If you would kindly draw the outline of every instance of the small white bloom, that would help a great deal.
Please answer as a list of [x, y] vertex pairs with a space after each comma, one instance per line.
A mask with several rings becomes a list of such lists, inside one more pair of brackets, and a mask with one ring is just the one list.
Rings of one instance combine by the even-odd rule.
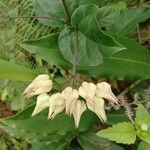
[[92, 83], [83, 82], [82, 84], [83, 85], [79, 87], [79, 95], [85, 99], [87, 101], [89, 101], [87, 102], [92, 104], [90, 105], [94, 105], [94, 101], [96, 92], [96, 85]]
[[78, 128], [79, 127], [80, 119], [82, 114], [86, 109], [86, 105], [84, 101], [77, 100], [75, 103], [75, 106], [73, 111], [73, 115], [75, 123], [75, 127]]
[[104, 82], [100, 83], [97, 84], [96, 95], [98, 97], [107, 99], [117, 104], [118, 104], [118, 100], [114, 94], [113, 93], [111, 89], [111, 87], [108, 83]]
[[96, 113], [96, 115], [100, 118], [102, 122], [106, 122], [107, 120], [107, 118], [104, 107], [104, 100], [101, 98], [95, 97], [95, 104], [93, 105], [92, 106], [90, 102], [89, 104], [87, 100], [87, 107], [92, 111], [95, 113]]
[[33, 96], [35, 95], [39, 95], [50, 91], [52, 87], [52, 83], [53, 84], [51, 80], [50, 80], [48, 75], [44, 74], [40, 75], [33, 80], [29, 86], [28, 84], [28, 87], [24, 90], [23, 94], [26, 95], [24, 96], [28, 98]]
[[48, 107], [49, 107], [49, 98], [50, 98], [48, 94], [44, 93], [46, 94], [42, 94], [37, 97], [36, 107], [35, 108], [32, 114], [32, 116], [34, 116], [40, 112]]
[[50, 97], [49, 102], [49, 110], [48, 119], [53, 119], [55, 116], [63, 111], [65, 107], [65, 102], [63, 98], [62, 98], [60, 93], [55, 93], [57, 94], [54, 94]]
[[66, 88], [62, 91], [61, 96], [65, 101], [66, 109], [65, 107], [66, 114], [70, 115], [70, 117], [74, 109], [76, 100], [78, 99], [79, 95], [77, 90], [70, 88], [72, 87], [68, 87]]

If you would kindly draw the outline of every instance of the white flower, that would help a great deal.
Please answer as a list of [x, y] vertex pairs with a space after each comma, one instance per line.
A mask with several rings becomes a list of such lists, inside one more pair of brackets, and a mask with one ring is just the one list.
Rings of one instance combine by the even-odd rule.
[[95, 97], [95, 104], [94, 105], [90, 103], [87, 102], [87, 105], [88, 109], [89, 109], [95, 113], [96, 113], [96, 115], [100, 118], [102, 122], [106, 122], [107, 120], [107, 118], [104, 107], [104, 100], [101, 98]]
[[65, 105], [66, 109], [65, 107], [66, 114], [70, 115], [70, 117], [74, 109], [76, 100], [78, 99], [79, 95], [77, 90], [70, 88], [72, 87], [68, 87], [66, 88], [62, 91], [61, 97], [65, 100], [65, 103], [66, 107]]
[[114, 94], [113, 93], [111, 89], [111, 87], [108, 83], [104, 82], [100, 83], [98, 83], [97, 86], [96, 92], [96, 96], [100, 98], [104, 98], [109, 100], [117, 104], [118, 104], [118, 100]]
[[86, 109], [86, 105], [84, 101], [77, 100], [75, 103], [75, 106], [73, 111], [73, 115], [75, 123], [75, 127], [78, 128], [79, 127], [80, 119], [82, 114]]
[[100, 118], [104, 123], [107, 119], [104, 108], [104, 100], [102, 98], [98, 98], [96, 95], [96, 85], [92, 83], [83, 82], [81, 87], [79, 87], [79, 95], [85, 99], [86, 101], [86, 102], [88, 109], [89, 109], [95, 113], [96, 113], [99, 118]]
[[55, 116], [63, 111], [65, 107], [65, 102], [63, 98], [62, 98], [60, 93], [55, 93], [57, 94], [53, 94], [50, 98], [49, 103], [49, 110], [48, 119], [53, 119]]
[[32, 114], [32, 116], [33, 116], [40, 112], [48, 107], [49, 107], [49, 98], [50, 98], [48, 94], [44, 93], [46, 94], [42, 94], [37, 97], [36, 107], [35, 108]]
[[83, 82], [82, 84], [83, 85], [79, 87], [79, 95], [82, 97], [92, 105], [94, 105], [95, 101], [96, 87], [96, 85], [92, 83]]
[[28, 98], [33, 96], [35, 95], [39, 95], [50, 91], [52, 87], [52, 83], [53, 84], [51, 80], [50, 80], [48, 75], [44, 74], [40, 75], [34, 79], [30, 85], [28, 85], [28, 87], [24, 90], [23, 94], [26, 95], [24, 96]]

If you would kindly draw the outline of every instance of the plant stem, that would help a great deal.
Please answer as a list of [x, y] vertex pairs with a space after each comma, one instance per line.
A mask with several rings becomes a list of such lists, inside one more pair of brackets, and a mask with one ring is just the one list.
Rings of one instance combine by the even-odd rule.
[[126, 94], [127, 93], [137, 85], [143, 80], [138, 80], [133, 83], [123, 91], [116, 97], [119, 97]]
[[138, 38], [141, 45], [142, 41], [141, 37], [139, 24], [137, 24], [137, 28]]
[[68, 19], [68, 22], [72, 21], [71, 20], [71, 15], [70, 17], [69, 11], [66, 4], [65, 0], [62, 0], [62, 3], [64, 7], [66, 15]]
[[74, 29], [74, 37], [75, 35], [74, 39], [73, 50], [73, 68], [72, 75], [73, 77], [72, 86], [75, 86], [76, 80], [76, 64], [77, 58], [78, 44], [78, 30], [76, 29]]
[[61, 22], [66, 24], [67, 22], [64, 21], [57, 18], [50, 17], [42, 16], [14, 16], [10, 17], [12, 16], [0, 15], [0, 18], [7, 19], [11, 19], [9, 20], [14, 19], [21, 19], [19, 18], [24, 19], [30, 18], [33, 19], [31, 18], [38, 19], [49, 19]]

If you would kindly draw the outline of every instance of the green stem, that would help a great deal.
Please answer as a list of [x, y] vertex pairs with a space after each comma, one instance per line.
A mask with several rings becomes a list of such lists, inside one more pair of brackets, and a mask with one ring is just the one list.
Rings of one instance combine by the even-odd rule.
[[71, 21], [71, 16], [70, 16], [68, 8], [67, 9], [67, 5], [65, 1], [66, 0], [62, 0], [62, 3], [64, 7], [65, 11], [67, 17], [69, 22]]
[[72, 86], [75, 86], [76, 82], [76, 64], [77, 58], [78, 44], [78, 30], [76, 29], [74, 29], [74, 37], [73, 44], [74, 42], [73, 47], [73, 69], [72, 73], [73, 79]]
[[137, 24], [137, 28], [138, 38], [141, 45], [142, 41], [141, 37], [139, 24]]
[[137, 85], [143, 80], [138, 80], [133, 83], [123, 91], [116, 97], [119, 97], [126, 94]]
[[11, 19], [9, 20], [14, 19], [25, 19], [29, 18], [34, 19], [49, 19], [61, 22], [66, 24], [67, 22], [64, 21], [57, 18], [50, 17], [42, 16], [11, 16], [13, 17], [5, 15], [0, 15], [0, 18], [7, 19]]

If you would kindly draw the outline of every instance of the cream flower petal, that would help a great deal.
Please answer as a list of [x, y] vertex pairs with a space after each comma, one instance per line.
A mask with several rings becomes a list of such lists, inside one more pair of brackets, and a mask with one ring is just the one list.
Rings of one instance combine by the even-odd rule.
[[75, 123], [75, 127], [78, 128], [79, 126], [80, 121], [82, 113], [86, 110], [86, 105], [84, 101], [77, 100], [75, 104], [75, 109], [74, 107], [73, 115]]
[[65, 102], [63, 98], [62, 98], [60, 93], [55, 93], [57, 94], [54, 94], [50, 97], [49, 102], [49, 110], [48, 119], [53, 119], [55, 116], [63, 111], [65, 107]]
[[107, 120], [107, 118], [104, 107], [104, 100], [101, 98], [95, 97], [95, 104], [94, 105], [90, 105], [92, 104], [87, 102], [87, 104], [86, 102], [88, 109], [89, 109], [95, 113], [96, 113], [96, 115], [100, 118], [102, 122], [106, 122]]
[[31, 97], [35, 95], [39, 95], [50, 91], [52, 87], [53, 83], [49, 78], [49, 76], [45, 74], [41, 75], [40, 75], [33, 80], [30, 85], [29, 84], [25, 90], [24, 89], [23, 95], [28, 98]]
[[96, 85], [92, 83], [83, 82], [82, 84], [83, 85], [79, 87], [79, 95], [85, 99], [86, 101], [88, 98], [89, 101], [93, 101], [95, 97], [96, 89]]
[[68, 87], [66, 88], [62, 91], [61, 96], [65, 101], [66, 103], [65, 102], [66, 106], [65, 110], [66, 108], [66, 114], [70, 115], [70, 117], [72, 113], [75, 106], [75, 103], [79, 96], [78, 91], [74, 89], [70, 88], [72, 87]]
[[32, 114], [32, 116], [34, 116], [48, 107], [49, 107], [49, 98], [50, 98], [48, 94], [44, 93], [46, 94], [42, 94], [37, 97], [36, 107], [35, 108]]
[[111, 89], [111, 87], [108, 83], [104, 82], [100, 83], [98, 83], [97, 86], [96, 92], [96, 96], [99, 97], [107, 99], [117, 104], [118, 104], [118, 100], [114, 94], [113, 93]]

